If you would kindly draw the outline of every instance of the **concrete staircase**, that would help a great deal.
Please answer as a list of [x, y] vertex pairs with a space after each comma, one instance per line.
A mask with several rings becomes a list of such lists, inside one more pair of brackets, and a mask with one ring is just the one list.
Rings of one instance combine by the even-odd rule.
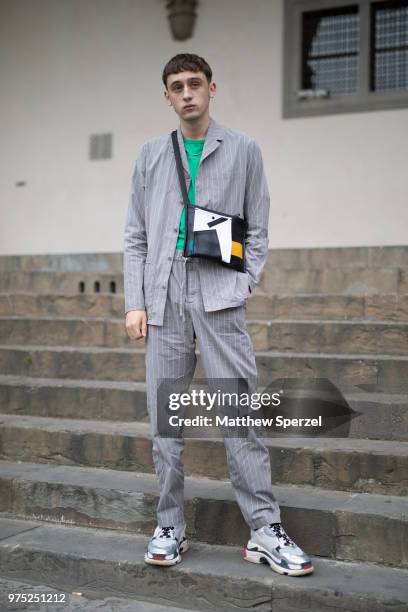
[[[0, 598], [10, 580], [69, 592], [82, 592], [86, 599], [68, 604], [74, 609], [96, 609], [102, 599], [113, 610], [145, 610], [174, 609], [234, 611], [252, 608], [277, 612], [346, 612], [407, 612], [408, 600], [408, 247], [364, 248], [271, 251], [261, 282], [247, 303], [247, 325], [255, 349], [261, 386], [283, 376], [326, 377], [337, 381], [351, 407], [362, 414], [352, 421], [349, 438], [265, 438], [271, 459], [275, 494], [281, 506], [284, 526], [292, 537], [314, 558], [315, 574], [301, 578], [280, 577], [266, 567], [245, 563], [240, 550], [249, 536], [230, 485], [223, 443], [217, 439], [187, 439], [184, 455], [186, 479], [185, 510], [192, 546], [179, 565], [165, 570], [143, 564], [143, 551], [156, 522], [157, 485], [153, 467], [146, 409], [144, 342], [131, 343], [124, 332], [122, 254], [0, 257]], [[199, 359], [195, 378], [205, 376]]]

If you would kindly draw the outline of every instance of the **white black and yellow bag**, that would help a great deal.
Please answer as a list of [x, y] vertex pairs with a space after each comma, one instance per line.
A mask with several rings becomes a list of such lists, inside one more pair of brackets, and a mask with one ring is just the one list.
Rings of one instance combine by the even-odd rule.
[[179, 146], [177, 136], [177, 130], [171, 133], [180, 186], [186, 211], [186, 219], [184, 257], [199, 257], [214, 260], [223, 265], [241, 272], [245, 272], [245, 239], [247, 227], [247, 221], [239, 216], [222, 213], [190, 203], [185, 182]]

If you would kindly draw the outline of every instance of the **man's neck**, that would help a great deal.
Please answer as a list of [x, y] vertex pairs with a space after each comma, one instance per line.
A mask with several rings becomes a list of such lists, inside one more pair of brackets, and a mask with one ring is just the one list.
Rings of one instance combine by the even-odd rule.
[[182, 133], [185, 138], [198, 140], [207, 138], [206, 137], [210, 121], [209, 115], [205, 115], [205, 116], [199, 119], [195, 122], [186, 122], [181, 120], [180, 125]]

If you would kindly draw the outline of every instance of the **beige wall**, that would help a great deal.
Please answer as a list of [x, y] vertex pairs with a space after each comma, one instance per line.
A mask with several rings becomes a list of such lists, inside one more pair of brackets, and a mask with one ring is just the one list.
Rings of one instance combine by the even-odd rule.
[[[194, 39], [185, 43], [172, 41], [168, 28], [164, 0], [0, 0], [0, 132], [2, 136], [0, 184], [0, 254], [64, 252], [120, 251], [133, 161], [140, 145], [149, 138], [175, 128], [179, 119], [163, 102], [161, 74], [165, 61], [178, 52], [189, 51], [203, 55], [212, 66], [219, 90], [210, 114], [219, 122], [252, 135], [262, 147], [271, 195], [270, 247], [346, 246], [408, 244], [408, 137], [408, 109], [286, 120], [281, 120], [282, 40], [282, 2], [278, 0], [201, 0]], [[114, 133], [114, 157], [110, 161], [88, 161], [88, 134], [109, 131]], [[25, 188], [14, 187], [18, 180], [28, 181]]]

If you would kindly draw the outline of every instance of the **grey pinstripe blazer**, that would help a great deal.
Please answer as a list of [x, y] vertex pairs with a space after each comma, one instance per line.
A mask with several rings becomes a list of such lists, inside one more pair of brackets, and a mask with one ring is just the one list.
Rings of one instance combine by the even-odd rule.
[[[199, 259], [199, 272], [205, 311], [213, 311], [243, 304], [254, 287], [258, 283], [268, 253], [268, 224], [270, 200], [260, 148], [254, 140], [246, 135], [222, 126], [211, 118], [196, 179], [196, 201], [198, 205], [230, 214], [238, 214], [247, 219], [248, 225], [246, 244], [246, 272], [238, 272], [209, 260]], [[146, 309], [149, 324], [162, 325], [167, 292], [167, 285], [178, 235], [180, 218], [183, 207], [170, 133], [148, 141], [142, 146], [134, 167], [131, 192], [124, 233], [124, 274], [125, 312], [137, 309]], [[191, 179], [181, 129], [179, 125], [178, 138], [188, 190]]]

